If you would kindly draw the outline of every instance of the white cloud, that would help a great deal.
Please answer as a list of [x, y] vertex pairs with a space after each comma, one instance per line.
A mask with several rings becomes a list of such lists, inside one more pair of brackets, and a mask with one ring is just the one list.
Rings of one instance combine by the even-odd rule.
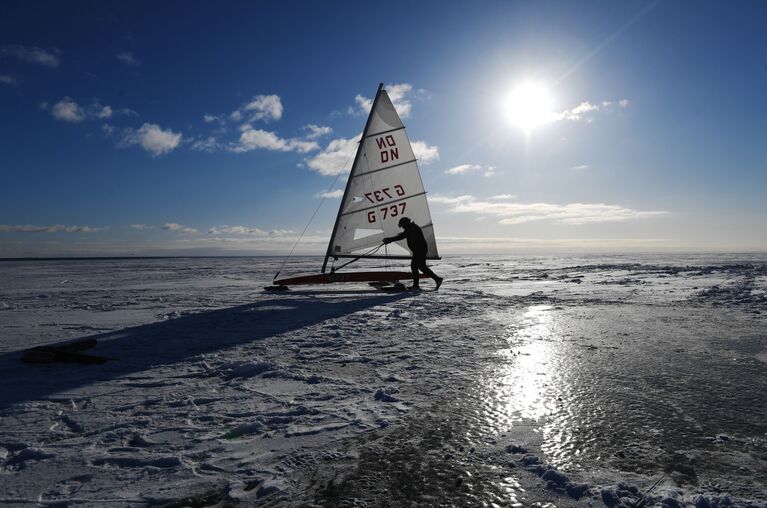
[[233, 235], [244, 235], [263, 236], [278, 235], [282, 233], [280, 230], [269, 232], [262, 229], [249, 226], [216, 226], [218, 227], [213, 227], [208, 230], [208, 235], [218, 235], [222, 234]]
[[122, 52], [117, 54], [116, 53], [116, 58], [127, 65], [132, 66], [140, 66], [141, 62], [133, 56], [132, 52]]
[[525, 203], [489, 201], [481, 201], [470, 195], [463, 195], [458, 197], [432, 196], [428, 199], [434, 203], [441, 203], [451, 205], [450, 212], [455, 213], [470, 213], [480, 215], [491, 215], [499, 218], [499, 224], [517, 224], [541, 220], [550, 220], [560, 223], [577, 225], [591, 223], [615, 222], [654, 217], [666, 214], [666, 211], [639, 211], [616, 205], [611, 205], [600, 203], [591, 204], [585, 203], [574, 203], [563, 205], [544, 203]]
[[454, 197], [438, 195], [437, 194], [429, 196], [428, 200], [433, 203], [438, 203], [456, 205], [469, 201], [473, 201], [474, 197], [470, 195], [462, 195]]
[[113, 114], [113, 111], [111, 107], [107, 105], [107, 106], [94, 105], [94, 110], [92, 114], [97, 118], [100, 119], [110, 118]]
[[495, 195], [490, 197], [489, 199], [496, 200], [507, 200], [514, 199], [518, 196], [510, 194], [509, 194], [498, 194], [500, 195]]
[[471, 252], [489, 252], [507, 253], [511, 250], [529, 250], [533, 252], [551, 252], [555, 250], [581, 250], [592, 252], [599, 250], [604, 250], [614, 252], [618, 250], [635, 252], [639, 250], [648, 251], [656, 251], [669, 243], [669, 239], [659, 238], [559, 238], [554, 239], [532, 238], [522, 238], [505, 236], [501, 237], [476, 237], [438, 236], [437, 241], [440, 246], [440, 252], [461, 253], [466, 253], [466, 245], [471, 246]]
[[165, 223], [162, 228], [163, 230], [176, 231], [180, 232], [193, 234], [198, 232], [196, 229], [184, 226], [180, 224], [176, 223]]
[[113, 112], [115, 116], [119, 115], [120, 116], [127, 116], [131, 117], [135, 116], [136, 117], [140, 116], [137, 112], [129, 108], [123, 108], [118, 110], [114, 110]]
[[224, 120], [219, 116], [215, 115], [211, 115], [207, 113], [203, 115], [203, 119], [205, 123], [209, 123], [213, 122], [224, 123]]
[[230, 114], [230, 119], [236, 122], [241, 121], [247, 115], [247, 121], [252, 122], [260, 120], [268, 121], [281, 119], [283, 112], [283, 108], [279, 95], [257, 95], [249, 102], [245, 104]]
[[55, 233], [59, 232], [74, 233], [89, 233], [108, 230], [108, 227], [76, 226], [67, 226], [59, 224], [46, 226], [26, 225], [4, 225], [0, 224], [0, 233], [4, 233], [8, 232], [13, 233]]
[[571, 169], [576, 170], [585, 170], [589, 168], [589, 166], [584, 164], [580, 165], [577, 165], [572, 167]]
[[0, 57], [12, 57], [25, 62], [37, 64], [52, 68], [58, 67], [61, 63], [57, 53], [60, 52], [56, 49], [50, 51], [35, 47], [27, 47], [19, 45], [4, 45], [0, 47]]
[[102, 132], [107, 136], [111, 136], [116, 130], [116, 129], [113, 125], [109, 124], [103, 124], [102, 127]]
[[390, 84], [386, 89], [389, 96], [400, 117], [405, 118], [409, 117], [412, 107], [409, 97], [413, 87], [409, 84], [405, 83], [399, 84]]
[[482, 171], [482, 166], [474, 164], [464, 164], [458, 166], [452, 167], [445, 171], [445, 174], [452, 174], [450, 175], [463, 174], [473, 172]]
[[332, 133], [332, 128], [327, 126], [320, 126], [313, 124], [308, 124], [303, 127], [303, 130], [309, 131], [306, 137], [309, 139], [315, 139]]
[[361, 134], [348, 139], [340, 138], [331, 141], [324, 150], [312, 158], [305, 161], [309, 167], [323, 175], [328, 175], [333, 176], [350, 171], [351, 167], [352, 159], [355, 153], [359, 142], [361, 138]]
[[367, 98], [359, 94], [356, 95], [354, 100], [357, 105], [357, 108], [349, 107], [349, 114], [368, 114], [372, 106], [372, 99]]
[[[350, 171], [352, 162], [361, 138], [361, 134], [348, 139], [344, 138], [333, 139], [322, 152], [309, 159], [305, 160], [306, 164], [312, 169], [324, 175], [334, 176], [342, 173], [346, 173]], [[439, 154], [438, 147], [430, 145], [421, 141], [413, 141], [411, 144], [415, 155], [421, 164], [426, 165], [439, 159]]]
[[[266, 231], [260, 228], [249, 226], [217, 226], [209, 229], [208, 232], [209, 235], [239, 235], [255, 237], [260, 239], [281, 238], [296, 234], [296, 232], [285, 229], [274, 229], [270, 231]], [[242, 238], [229, 238], [228, 240], [236, 242], [242, 241]], [[224, 237], [222, 240], [227, 241]]]
[[416, 157], [423, 166], [439, 160], [439, 154], [438, 147], [433, 145], [429, 145], [425, 142], [421, 141], [413, 141], [411, 144], [413, 151]]
[[230, 146], [230, 151], [237, 153], [242, 153], [258, 149], [264, 149], [278, 151], [294, 151], [305, 153], [314, 150], [319, 149], [319, 145], [315, 142], [306, 141], [295, 139], [282, 139], [272, 132], [259, 129], [254, 129], [250, 124], [246, 124], [241, 127], [241, 134], [238, 142]]
[[334, 199], [339, 199], [343, 197], [344, 191], [339, 189], [331, 191], [324, 191], [317, 194], [317, 197], [323, 198]]
[[79, 123], [85, 120], [104, 120], [118, 115], [127, 116], [138, 115], [133, 111], [126, 108], [125, 109], [115, 110], [109, 105], [103, 105], [96, 99], [86, 106], [82, 106], [69, 97], [65, 97], [49, 108], [48, 102], [42, 102], [39, 107], [44, 110], [50, 110], [53, 117], [59, 120], [74, 123]]
[[68, 97], [66, 97], [53, 105], [52, 115], [58, 120], [74, 123], [82, 122], [86, 116], [85, 110], [74, 101]]
[[[552, 116], [552, 120], [562, 120], [579, 121], [584, 120], [589, 123], [593, 120], [589, 115], [601, 110], [610, 110], [616, 103], [613, 101], [605, 100], [598, 104], [595, 104], [588, 101], [584, 101], [574, 108], [557, 113]], [[620, 107], [624, 108], [628, 107], [630, 103], [628, 99], [623, 99], [617, 102], [617, 103]]]
[[[385, 89], [391, 100], [393, 105], [401, 118], [408, 118], [412, 110], [411, 98], [413, 94], [413, 89], [412, 84], [404, 83], [398, 84], [389, 84]], [[349, 114], [367, 115], [372, 107], [373, 100], [358, 94], [355, 98], [356, 107], [349, 107]], [[418, 90], [416, 94], [425, 94], [425, 90]]]
[[124, 147], [134, 145], [139, 145], [154, 156], [159, 156], [173, 151], [180, 143], [182, 138], [182, 134], [176, 133], [169, 129], [164, 130], [157, 124], [144, 123], [139, 130], [127, 129], [123, 138], [119, 146]]
[[218, 142], [217, 138], [213, 136], [210, 136], [205, 139], [199, 139], [194, 141], [191, 146], [192, 150], [205, 152], [210, 153], [217, 151], [221, 148], [221, 144]]
[[600, 107], [587, 101], [584, 101], [574, 108], [566, 110], [559, 114], [561, 119], [562, 118], [572, 121], [577, 121], [583, 119], [584, 115], [591, 112], [597, 111]]
[[14, 76], [8, 75], [0, 74], [0, 83], [7, 85], [13, 85], [17, 84], [17, 80]]
[[132, 224], [129, 226], [133, 229], [137, 230], [141, 230], [152, 229], [152, 227], [145, 224]]

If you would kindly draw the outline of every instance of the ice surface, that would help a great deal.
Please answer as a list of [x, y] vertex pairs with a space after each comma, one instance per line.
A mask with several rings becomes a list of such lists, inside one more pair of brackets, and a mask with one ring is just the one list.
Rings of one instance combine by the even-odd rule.
[[[434, 269], [447, 280], [439, 292], [387, 294], [362, 285], [297, 288], [281, 294], [263, 293], [282, 260], [269, 258], [0, 261], [0, 503], [101, 506], [266, 504], [299, 506], [344, 504], [549, 506], [626, 505], [645, 495], [646, 504], [661, 506], [767, 506], [767, 256], [759, 255], [626, 256], [445, 258]], [[101, 365], [58, 364], [34, 365], [19, 362], [28, 347], [94, 337], [99, 345], [86, 352], [116, 359]], [[300, 257], [285, 270], [313, 273], [321, 260]]]

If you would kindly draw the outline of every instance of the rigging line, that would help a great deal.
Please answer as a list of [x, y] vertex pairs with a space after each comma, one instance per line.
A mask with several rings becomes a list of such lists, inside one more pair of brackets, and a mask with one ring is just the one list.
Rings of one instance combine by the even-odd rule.
[[304, 228], [301, 234], [295, 242], [286, 258], [283, 261], [273, 279], [273, 281], [275, 280], [290, 258], [296, 247], [302, 238], [316, 215], [324, 203], [327, 199], [329, 194], [335, 186], [343, 170], [349, 162], [354, 154], [350, 154], [347, 159], [341, 167], [341, 171], [338, 173], [326, 192], [324, 194], [320, 202]]
[[386, 244], [382, 243], [381, 244], [375, 247], [347, 262], [343, 264], [334, 270], [338, 270], [356, 261], [365, 256], [371, 255], [378, 251], [381, 247], [385, 245]]

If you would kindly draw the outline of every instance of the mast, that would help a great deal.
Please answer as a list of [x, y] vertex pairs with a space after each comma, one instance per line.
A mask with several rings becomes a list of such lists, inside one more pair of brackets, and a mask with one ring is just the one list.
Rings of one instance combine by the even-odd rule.
[[356, 167], [357, 163], [362, 151], [372, 117], [376, 109], [380, 94], [383, 89], [384, 84], [380, 82], [370, 111], [370, 112], [363, 130], [361, 139], [354, 160], [350, 169], [350, 172], [338, 212], [322, 266], [321, 273], [325, 273], [328, 260], [332, 253], [332, 244], [334, 240], [341, 217], [341, 208], [346, 201], [351, 182], [351, 170]]

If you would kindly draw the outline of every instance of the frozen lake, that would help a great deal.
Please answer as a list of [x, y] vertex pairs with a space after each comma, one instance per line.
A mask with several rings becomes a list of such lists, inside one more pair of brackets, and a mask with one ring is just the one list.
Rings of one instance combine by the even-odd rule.
[[[298, 288], [277, 294], [263, 292], [283, 260], [276, 258], [208, 258], [0, 261], [0, 503], [110, 506], [185, 505], [189, 496], [199, 505], [349, 505], [548, 506], [627, 505], [657, 484], [646, 497], [648, 505], [767, 506], [767, 254], [531, 257], [447, 257], [433, 267], [446, 280], [439, 292], [384, 294], [361, 284]], [[99, 340], [90, 353], [114, 359], [102, 365], [21, 363], [25, 348], [84, 338]], [[317, 272], [321, 258], [294, 258], [282, 273]]]

